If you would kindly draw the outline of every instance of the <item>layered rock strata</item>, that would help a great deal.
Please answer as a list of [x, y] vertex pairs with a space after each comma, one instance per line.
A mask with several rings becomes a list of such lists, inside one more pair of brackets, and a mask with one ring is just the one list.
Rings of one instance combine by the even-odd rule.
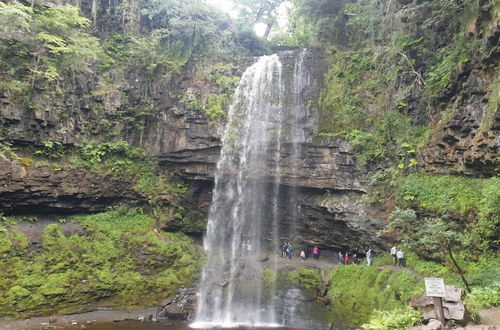
[[0, 211], [9, 214], [40, 214], [94, 212], [105, 211], [107, 207], [120, 203], [134, 204], [144, 198], [133, 190], [131, 181], [120, 180], [111, 175], [99, 175], [83, 169], [64, 169], [54, 168], [49, 165], [24, 165], [19, 161], [0, 157]]

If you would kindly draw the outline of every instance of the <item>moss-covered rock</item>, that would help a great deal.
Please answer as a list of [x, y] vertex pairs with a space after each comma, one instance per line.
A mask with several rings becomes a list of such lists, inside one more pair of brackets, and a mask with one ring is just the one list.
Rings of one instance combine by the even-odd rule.
[[86, 229], [84, 234], [65, 235], [59, 224], [48, 225], [44, 231], [41, 248], [35, 251], [30, 251], [25, 237], [10, 228], [3, 227], [0, 233], [0, 239], [3, 252], [0, 257], [0, 315], [19, 317], [38, 314], [75, 312], [87, 309], [97, 305], [130, 308], [151, 305], [172, 294], [182, 285], [189, 285], [195, 278], [200, 267], [199, 251], [184, 234], [161, 233], [153, 228], [154, 217], [134, 211], [128, 212], [112, 211], [94, 215], [77, 217], [77, 221]]
[[287, 274], [287, 280], [291, 282], [299, 285], [303, 288], [309, 290], [315, 290], [313, 291], [319, 290], [322, 283], [322, 279], [321, 275], [320, 270], [316, 269], [310, 269], [302, 267]]

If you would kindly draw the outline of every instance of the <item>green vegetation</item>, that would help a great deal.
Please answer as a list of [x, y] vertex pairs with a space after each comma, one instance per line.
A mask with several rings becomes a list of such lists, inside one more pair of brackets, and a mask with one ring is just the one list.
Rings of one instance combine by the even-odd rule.
[[[469, 217], [469, 221], [465, 223], [459, 223], [450, 226], [459, 226], [460, 230], [466, 229], [463, 233], [462, 242], [474, 249], [485, 251], [498, 244], [500, 220], [500, 177], [494, 177], [487, 179], [482, 179], [443, 175], [433, 175], [421, 173], [414, 173], [400, 179], [399, 184], [399, 191], [402, 198], [398, 201], [400, 205], [433, 212], [439, 216], [447, 218], [453, 214]], [[447, 223], [453, 223], [452, 219], [448, 219]]]
[[[426, 259], [420, 256], [405, 246], [402, 247], [405, 252], [405, 257], [407, 266], [422, 276], [435, 277], [443, 277], [446, 284], [459, 286], [463, 285], [459, 275], [449, 259], [445, 259], [445, 261]], [[495, 282], [495, 268], [500, 261], [492, 256], [486, 257], [479, 261], [467, 260], [471, 256], [468, 254], [463, 254], [457, 253], [456, 258], [460, 264], [465, 276], [468, 278], [471, 285], [490, 285]], [[373, 266], [387, 266], [392, 265], [392, 258], [389, 253], [384, 253], [375, 257], [373, 261]]]
[[232, 100], [234, 92], [240, 80], [239, 76], [235, 76], [236, 68], [233, 64], [215, 63], [197, 72], [197, 79], [205, 81], [218, 87], [219, 93], [214, 93], [210, 94], [205, 102], [200, 102], [196, 95], [189, 96], [185, 101], [188, 107], [194, 109], [203, 110], [208, 117], [214, 121], [226, 119], [226, 113]]
[[[253, 47], [261, 46], [239, 42], [239, 36], [229, 18], [200, 1], [174, 0], [163, 1], [149, 0], [141, 0], [128, 3], [112, 3], [106, 8], [92, 8], [91, 20], [82, 16], [79, 8], [69, 5], [50, 8], [35, 3], [31, 6], [13, 2], [0, 3], [0, 18], [6, 23], [0, 34], [0, 93], [12, 106], [40, 111], [53, 108], [61, 125], [60, 132], [67, 130], [64, 120], [69, 118], [76, 106], [82, 106], [92, 114], [92, 130], [110, 138], [129, 132], [134, 134], [143, 129], [147, 118], [163, 107], [164, 94], [175, 101], [178, 91], [165, 86], [177, 86], [185, 76], [197, 75], [208, 67], [223, 67], [254, 51]], [[207, 112], [212, 119], [223, 119], [234, 87], [234, 70], [221, 78], [214, 72], [215, 83], [221, 89], [203, 96]], [[84, 127], [83, 136], [94, 138], [90, 133], [90, 127]], [[247, 37], [259, 41], [252, 30]], [[85, 4], [81, 4], [84, 13]]]
[[44, 230], [41, 249], [29, 251], [27, 238], [12, 227], [1, 226], [0, 235], [0, 269], [3, 275], [0, 281], [0, 315], [23, 316], [45, 313], [66, 312], [77, 312], [97, 305], [106, 306], [134, 307], [147, 306], [175, 293], [176, 289], [182, 285], [189, 285], [196, 277], [200, 264], [199, 253], [191, 241], [182, 234], [159, 233], [153, 231], [155, 220], [152, 216], [138, 211], [117, 210], [93, 215], [74, 217], [83, 228], [83, 232], [79, 231], [69, 235], [63, 233], [61, 225], [57, 224], [48, 225]]
[[393, 271], [389, 269], [379, 270], [374, 267], [364, 267], [353, 265], [338, 267], [331, 271], [330, 278], [331, 284], [329, 293], [331, 301], [333, 314], [339, 319], [344, 320], [347, 326], [351, 327], [355, 327], [368, 322], [372, 314], [375, 310], [388, 311], [401, 308], [405, 308], [411, 297], [415, 294], [423, 291], [423, 282], [415, 278], [413, 274], [406, 270], [400, 271]]
[[421, 321], [421, 313], [411, 308], [402, 308], [389, 311], [376, 311], [370, 318], [369, 323], [361, 325], [364, 330], [386, 330], [407, 329], [417, 324]]
[[310, 269], [301, 267], [287, 274], [287, 280], [292, 283], [297, 284], [306, 289], [319, 289], [320, 285], [321, 285], [322, 281], [320, 270], [316, 269]]
[[[0, 35], [0, 55], [2, 59], [0, 69], [1, 82], [0, 91], [13, 101], [22, 103], [33, 108], [37, 108], [50, 102], [50, 98], [62, 94], [62, 89], [59, 83], [62, 79], [77, 72], [86, 72], [102, 53], [97, 39], [89, 33], [90, 21], [80, 15], [77, 8], [67, 5], [53, 8], [43, 7], [31, 7], [16, 3], [0, 3], [0, 16], [6, 24]], [[42, 99], [34, 103], [32, 99], [35, 85], [37, 90], [43, 90]]]
[[[390, 46], [380, 49], [365, 48], [361, 50], [351, 51], [343, 51], [335, 50], [329, 58], [330, 68], [325, 77], [326, 85], [320, 99], [321, 117], [319, 130], [316, 134], [320, 136], [340, 136], [346, 138], [357, 152], [356, 157], [363, 163], [385, 160], [394, 162], [403, 148], [401, 146], [410, 143], [414, 144], [423, 141], [423, 134], [426, 128], [413, 125], [411, 118], [404, 113], [408, 106], [404, 101], [406, 95], [397, 90], [398, 75], [405, 74], [410, 68], [400, 54], [404, 41], [399, 41]], [[392, 95], [379, 92], [382, 90], [394, 91]]]
[[276, 280], [277, 282], [278, 275], [277, 271], [274, 270], [270, 268], [265, 268], [263, 272], [263, 283], [266, 288], [271, 288], [276, 285]]
[[474, 320], [479, 321], [478, 312], [482, 309], [491, 307], [500, 306], [500, 282], [497, 282], [491, 286], [481, 287], [474, 288], [471, 293], [467, 295], [465, 303], [472, 316]]

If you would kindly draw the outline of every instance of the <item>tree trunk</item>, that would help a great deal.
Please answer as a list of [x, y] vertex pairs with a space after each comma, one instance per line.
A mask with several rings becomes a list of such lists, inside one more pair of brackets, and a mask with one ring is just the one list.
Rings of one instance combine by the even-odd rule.
[[469, 285], [463, 274], [463, 272], [461, 268], [459, 266], [454, 257], [450, 247], [447, 248], [451, 260], [453, 264], [456, 268], [465, 286], [467, 292], [471, 294], [471, 290]]
[[267, 39], [268, 41], [269, 37], [271, 30], [273, 24], [272, 23], [267, 23], [266, 25], [266, 29], [263, 37], [266, 41]]

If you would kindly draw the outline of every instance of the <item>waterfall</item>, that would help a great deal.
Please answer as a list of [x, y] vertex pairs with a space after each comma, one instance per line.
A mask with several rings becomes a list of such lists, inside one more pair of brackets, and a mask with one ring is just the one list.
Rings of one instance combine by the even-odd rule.
[[[204, 244], [206, 259], [197, 296], [197, 313], [192, 328], [252, 326], [278, 326], [276, 312], [273, 300], [263, 298], [263, 260], [270, 259], [267, 267], [276, 268], [275, 256], [278, 252], [279, 234], [287, 231], [281, 228], [280, 204], [281, 174], [283, 158], [288, 156], [295, 164], [299, 162], [300, 145], [306, 137], [300, 121], [306, 110], [298, 107], [301, 89], [307, 84], [303, 67], [304, 50], [296, 57], [291, 81], [285, 80], [284, 67], [278, 55], [264, 56], [244, 72], [228, 113], [228, 120], [222, 141], [222, 149], [215, 176], [215, 183]], [[285, 203], [296, 202], [288, 199]], [[298, 174], [292, 171], [292, 176]]]

